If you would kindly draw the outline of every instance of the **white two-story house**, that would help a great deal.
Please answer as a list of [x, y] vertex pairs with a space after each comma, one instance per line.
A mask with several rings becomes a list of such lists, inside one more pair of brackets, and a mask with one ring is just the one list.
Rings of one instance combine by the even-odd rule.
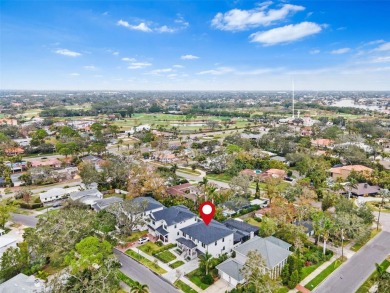
[[176, 239], [180, 237], [180, 229], [191, 225], [192, 224], [197, 223], [197, 216], [193, 213], [186, 207], [181, 205], [178, 205], [163, 209], [157, 212], [153, 212], [149, 215], [150, 219], [148, 225], [149, 233], [157, 237], [165, 243], [175, 243]]
[[207, 252], [214, 257], [217, 257], [225, 253], [230, 253], [234, 246], [234, 231], [228, 228], [223, 224], [213, 220], [207, 226], [203, 221], [199, 220], [199, 222], [195, 223], [180, 230], [181, 237], [176, 240], [179, 249], [183, 250], [183, 256], [193, 259], [200, 253], [204, 254]]

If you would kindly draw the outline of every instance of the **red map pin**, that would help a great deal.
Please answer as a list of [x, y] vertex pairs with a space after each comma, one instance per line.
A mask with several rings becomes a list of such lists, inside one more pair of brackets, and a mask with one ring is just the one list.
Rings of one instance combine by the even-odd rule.
[[206, 225], [208, 225], [211, 221], [215, 213], [215, 208], [214, 204], [208, 201], [204, 202], [200, 205], [199, 210], [200, 215]]

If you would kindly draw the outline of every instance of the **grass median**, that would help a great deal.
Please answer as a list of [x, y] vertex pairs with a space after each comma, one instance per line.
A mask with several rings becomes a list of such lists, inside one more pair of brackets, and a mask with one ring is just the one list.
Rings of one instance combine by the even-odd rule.
[[130, 249], [126, 251], [126, 254], [152, 270], [153, 271], [159, 274], [162, 274], [166, 273], [166, 270], [165, 270], [153, 262], [146, 258], [133, 251], [133, 250]]
[[180, 280], [176, 280], [178, 281], [174, 282], [174, 285], [179, 288], [179, 289], [185, 293], [197, 293], [197, 291], [192, 288], [188, 285], [182, 281]]

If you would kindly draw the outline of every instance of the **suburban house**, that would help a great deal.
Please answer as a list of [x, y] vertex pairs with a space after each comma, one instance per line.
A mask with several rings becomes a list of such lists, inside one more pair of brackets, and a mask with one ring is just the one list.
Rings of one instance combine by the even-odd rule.
[[24, 153], [24, 149], [20, 147], [8, 147], [10, 148], [6, 148], [4, 151], [8, 156], [19, 155]]
[[58, 159], [54, 158], [53, 159], [35, 160], [31, 161], [31, 166], [34, 167], [42, 167], [47, 166], [55, 168], [60, 168], [62, 163]]
[[103, 199], [103, 195], [99, 190], [95, 189], [88, 189], [86, 190], [73, 192], [69, 194], [70, 199], [74, 201], [78, 201], [86, 205], [90, 205], [91, 206], [93, 204], [97, 201]]
[[167, 243], [174, 243], [176, 239], [180, 237], [180, 229], [191, 225], [192, 224], [197, 223], [197, 216], [193, 213], [186, 207], [181, 205], [166, 208], [161, 210], [150, 214], [150, 220], [148, 226], [150, 234], [159, 238], [162, 242]]
[[152, 197], [137, 197], [131, 200], [134, 203], [145, 203], [145, 208], [143, 214], [143, 215], [145, 218], [149, 218], [150, 214], [155, 212], [163, 210], [166, 207]]
[[174, 186], [167, 188], [167, 193], [173, 196], [182, 196], [189, 199], [194, 200], [196, 200], [197, 199], [199, 194], [201, 194], [201, 193], [200, 189], [196, 186], [195, 186], [190, 183], [184, 183], [186, 184], [182, 184]]
[[285, 176], [286, 178], [287, 173], [285, 170], [279, 169], [269, 169], [263, 172], [262, 172], [260, 176], [262, 180], [265, 180], [269, 178], [277, 178], [284, 179]]
[[169, 151], [157, 151], [152, 154], [151, 159], [153, 159], [160, 162], [167, 163], [171, 163], [178, 160], [178, 159], [176, 156], [176, 155]]
[[[7, 249], [11, 247], [17, 247], [17, 243], [18, 239], [15, 237], [8, 235], [4, 235], [0, 236], [0, 258]], [[4, 233], [4, 230], [0, 230], [3, 231]]]
[[93, 204], [91, 206], [96, 212], [103, 210], [116, 203], [120, 203], [123, 202], [123, 199], [115, 196], [114, 196], [107, 198], [99, 200], [98, 200]]
[[367, 183], [359, 183], [355, 185], [357, 186], [351, 186], [351, 188], [349, 191], [349, 189], [348, 185], [344, 187], [341, 191], [342, 194], [348, 194], [349, 192], [350, 191], [353, 196], [373, 196], [377, 195], [381, 188], [380, 187], [376, 185], [372, 186]]
[[305, 234], [310, 237], [314, 235], [314, 230], [313, 225], [311, 221], [301, 221], [295, 220], [293, 223], [294, 225], [303, 227]]
[[249, 176], [252, 181], [255, 178], [260, 178], [260, 176], [262, 172], [261, 170], [243, 169], [245, 170], [240, 171], [240, 174]]
[[0, 284], [0, 292], [3, 293], [18, 293], [22, 292], [31, 293], [35, 293], [48, 292], [45, 289], [44, 281], [40, 279], [38, 279], [34, 276], [28, 276], [22, 273], [19, 273], [19, 274], [8, 280]]
[[359, 173], [363, 173], [363, 175], [370, 175], [373, 171], [373, 169], [367, 167], [362, 165], [348, 165], [346, 166], [336, 167], [329, 169], [330, 175], [335, 181], [337, 178], [341, 178], [345, 181], [352, 171], [354, 171]]
[[63, 188], [53, 188], [47, 191], [40, 194], [40, 199], [42, 203], [48, 202], [65, 198], [66, 197], [72, 192], [78, 191], [78, 187], [73, 187], [65, 189]]
[[254, 236], [258, 234], [259, 230], [259, 227], [254, 226], [247, 223], [241, 220], [237, 219], [229, 219], [223, 222], [223, 224], [228, 228], [234, 232], [234, 242], [235, 246], [238, 243], [243, 243], [248, 240], [253, 238]]
[[263, 268], [264, 273], [268, 273], [271, 278], [277, 278], [280, 274], [284, 265], [287, 263], [287, 258], [292, 252], [289, 251], [290, 244], [272, 236], [265, 238], [255, 236], [255, 237], [233, 249], [236, 255], [236, 258], [230, 258], [217, 266], [219, 276], [225, 280], [231, 285], [236, 286], [245, 282], [244, 278], [240, 271], [243, 267], [247, 259], [247, 254], [251, 251], [257, 251], [264, 259], [266, 267]]
[[194, 259], [199, 254], [204, 254], [207, 252], [214, 257], [217, 257], [225, 253], [230, 253], [234, 246], [234, 236], [235, 232], [227, 227], [223, 224], [213, 220], [207, 226], [201, 221], [197, 222], [189, 226], [180, 229], [180, 235], [181, 237], [176, 240], [178, 248], [184, 252], [184, 256]]
[[329, 139], [314, 139], [316, 140], [311, 140], [311, 145], [315, 147], [322, 148], [328, 148], [333, 146], [334, 142], [333, 140]]

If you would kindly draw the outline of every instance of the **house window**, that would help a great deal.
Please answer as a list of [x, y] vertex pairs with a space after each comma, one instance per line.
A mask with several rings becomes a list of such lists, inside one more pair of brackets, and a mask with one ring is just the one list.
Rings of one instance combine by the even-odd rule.
[[221, 249], [224, 250], [225, 250], [225, 246]]
[[183, 231], [183, 237], [186, 237], [186, 235]]
[[166, 229], [167, 229], [167, 227], [164, 223], [163, 228]]
[[153, 225], [155, 225], [155, 221], [152, 221]]
[[175, 223], [174, 228], [177, 228], [177, 225]]
[[179, 232], [177, 232], [177, 236], [179, 236]]
[[205, 248], [205, 244], [203, 243], [202, 242], [202, 247]]
[[215, 243], [215, 246], [217, 246], [217, 240]]
[[224, 238], [222, 238], [222, 242], [224, 242]]

